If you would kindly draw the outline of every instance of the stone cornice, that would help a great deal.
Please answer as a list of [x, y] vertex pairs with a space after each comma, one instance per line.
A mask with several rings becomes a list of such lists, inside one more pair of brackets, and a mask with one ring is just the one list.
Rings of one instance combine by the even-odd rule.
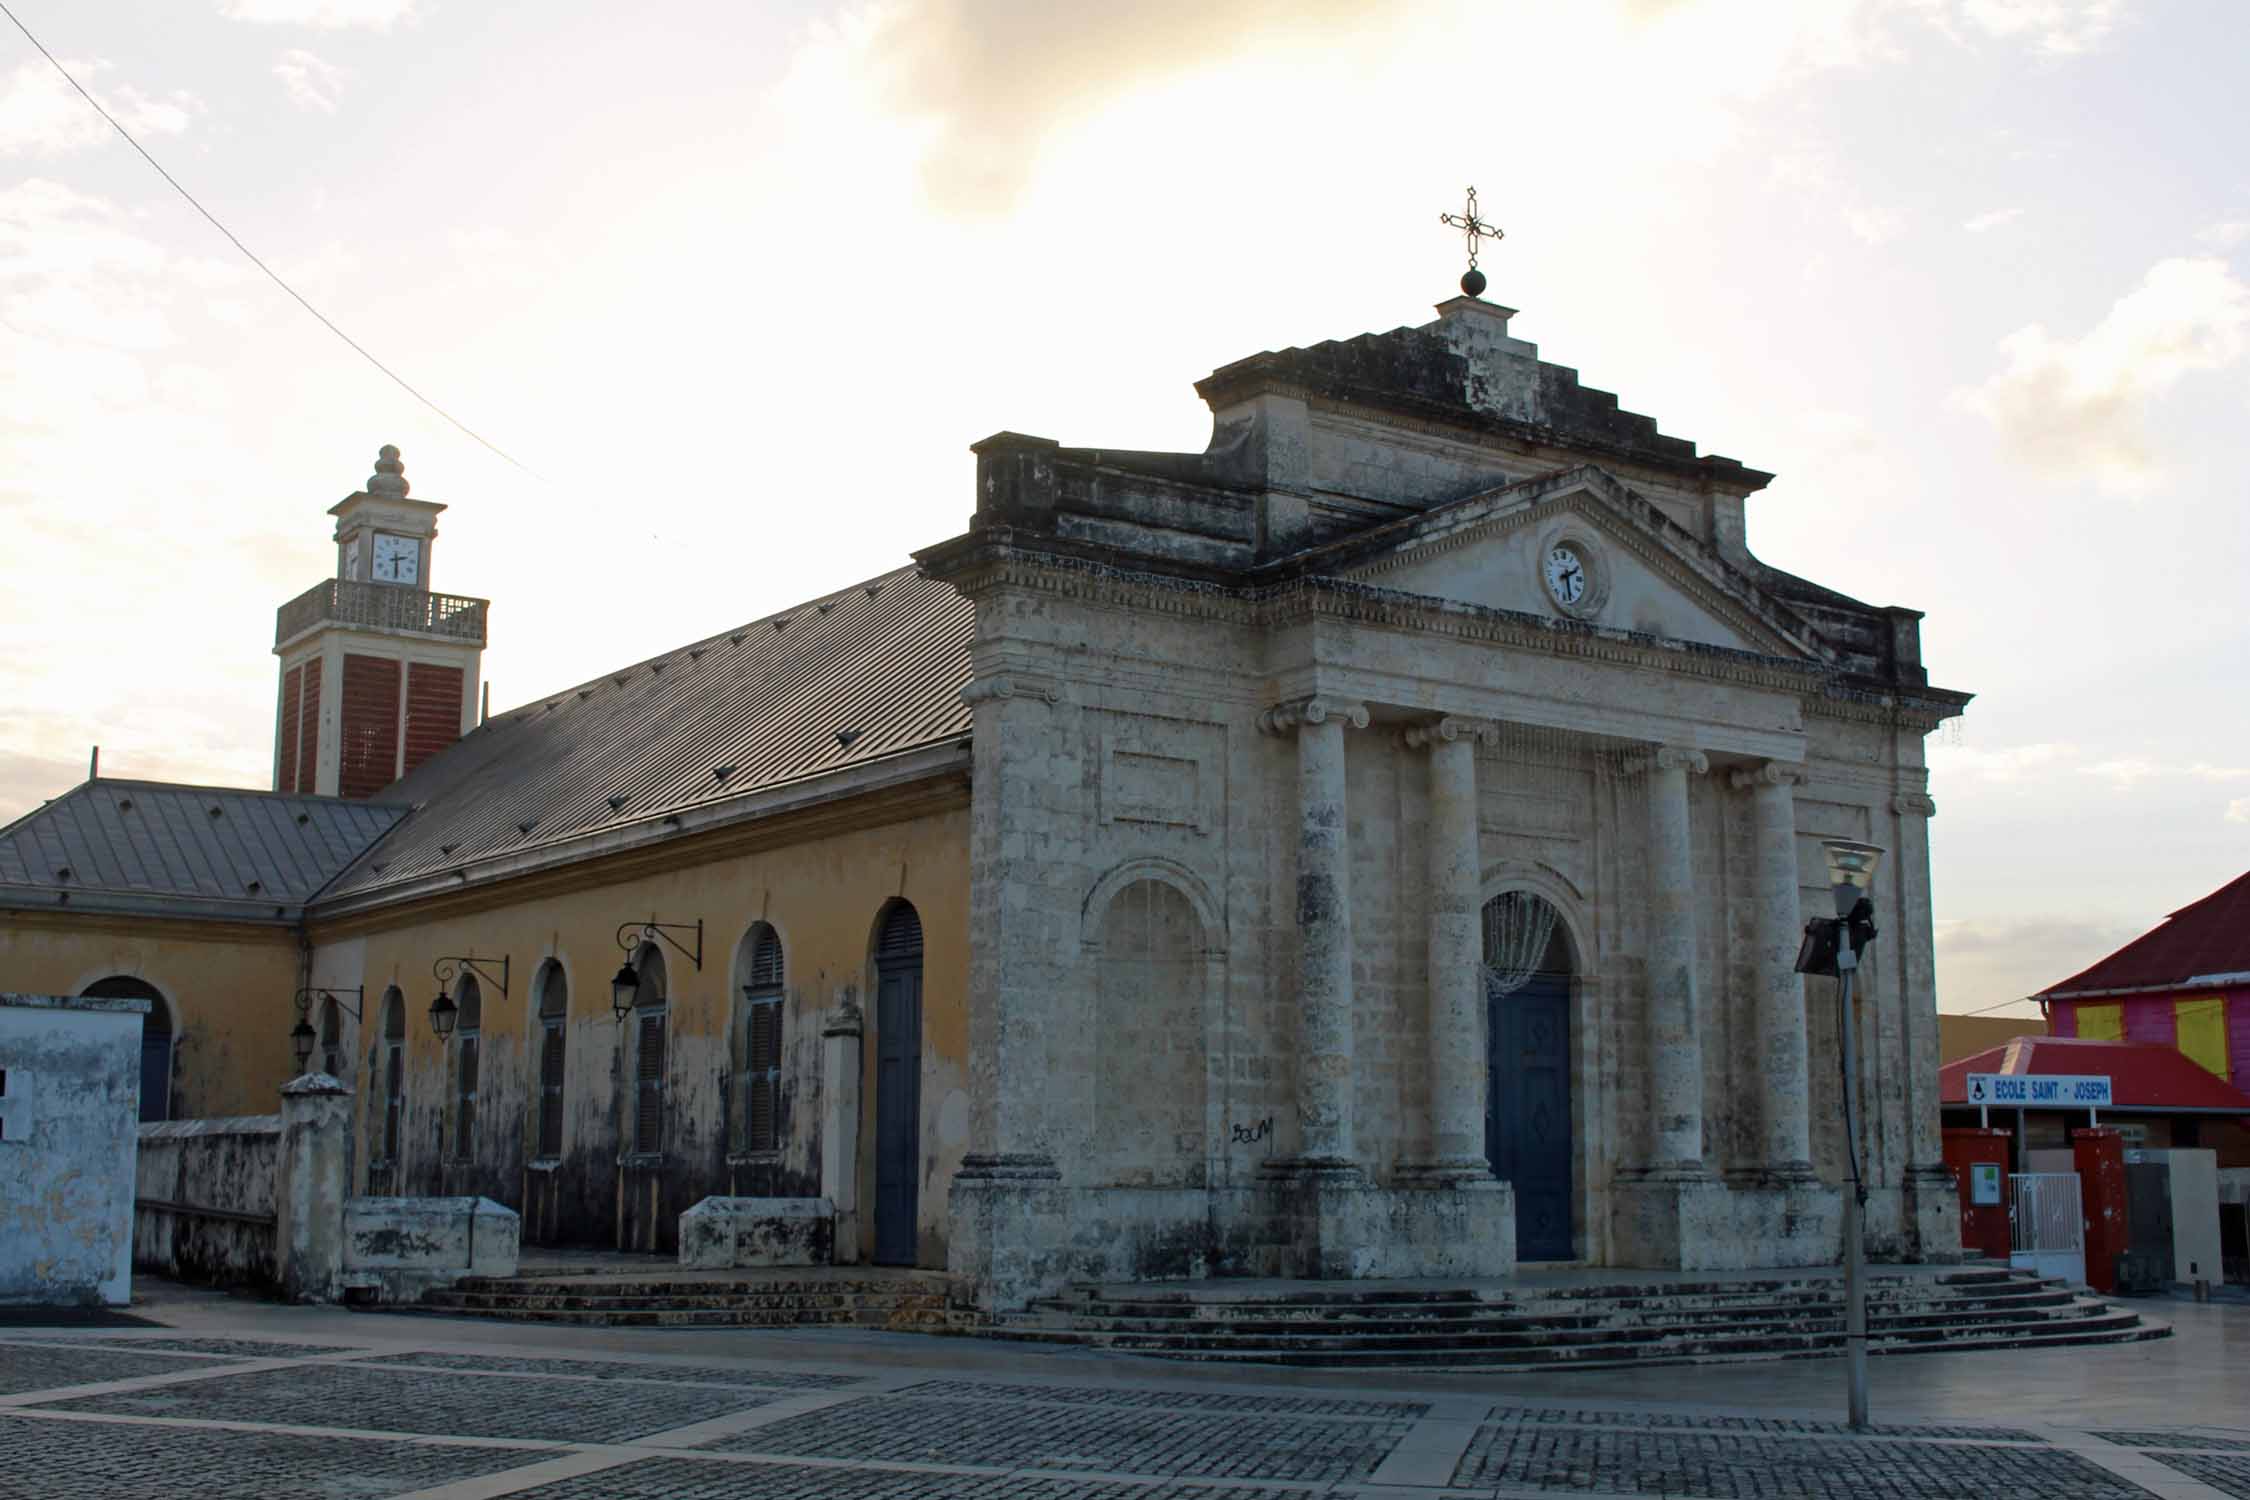
[[975, 677], [960, 690], [961, 701], [973, 708], [988, 701], [1005, 701], [1019, 698], [1053, 704], [1061, 700], [1060, 684], [1056, 679], [1042, 675], [1018, 672], [1000, 672]]
[[1474, 746], [1480, 744], [1488, 748], [1498, 746], [1501, 737], [1498, 725], [1492, 721], [1450, 716], [1446, 716], [1429, 722], [1410, 726], [1399, 733], [1399, 742], [1408, 749], [1430, 748], [1442, 743], [1453, 743], [1466, 740]]
[[1890, 801], [1890, 809], [1895, 815], [1928, 818], [1933, 817], [1937, 811], [1935, 801], [1927, 795], [1921, 793], [1902, 792], [1893, 795]]
[[1306, 725], [1318, 725], [1333, 719], [1350, 728], [1366, 728], [1370, 721], [1370, 712], [1366, 704], [1327, 695], [1314, 695], [1309, 697], [1285, 702], [1262, 710], [1258, 719], [1259, 728], [1265, 733], [1277, 735], [1285, 734]]
[[294, 918], [252, 922], [157, 909], [153, 901], [143, 905], [120, 904], [110, 909], [74, 902], [69, 905], [19, 905], [13, 891], [0, 891], [0, 919], [16, 930], [63, 930], [204, 943], [261, 944], [294, 950], [298, 928]]

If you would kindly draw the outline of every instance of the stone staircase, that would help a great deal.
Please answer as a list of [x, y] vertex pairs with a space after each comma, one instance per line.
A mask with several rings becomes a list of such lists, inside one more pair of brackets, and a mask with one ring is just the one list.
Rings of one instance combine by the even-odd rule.
[[471, 1278], [425, 1294], [420, 1305], [425, 1311], [533, 1322], [612, 1326], [784, 1328], [838, 1326], [921, 1332], [952, 1331], [975, 1327], [979, 1317], [957, 1299], [951, 1279], [941, 1273], [846, 1267], [779, 1271], [647, 1271], [625, 1274], [605, 1267], [582, 1271], [551, 1271], [505, 1278]]
[[[1576, 1285], [1489, 1284], [1479, 1288], [1356, 1289], [1347, 1284], [1300, 1283], [1266, 1290], [1230, 1290], [1226, 1283], [1078, 1289], [991, 1322], [979, 1331], [1002, 1338], [1107, 1349], [1170, 1359], [1352, 1368], [1599, 1368], [1834, 1355], [1843, 1347], [1842, 1281], [1832, 1275], [1779, 1273], [1765, 1278], [1635, 1280], [1622, 1270], [1609, 1280]], [[1870, 1351], [1884, 1354], [2125, 1342], [2166, 1336], [2170, 1330], [2058, 1280], [1999, 1268], [1870, 1277]]]

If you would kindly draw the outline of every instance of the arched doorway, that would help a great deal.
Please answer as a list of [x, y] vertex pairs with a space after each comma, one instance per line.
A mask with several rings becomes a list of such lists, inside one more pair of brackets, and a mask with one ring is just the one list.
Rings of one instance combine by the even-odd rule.
[[898, 899], [884, 913], [875, 944], [876, 990], [875, 1018], [877, 1051], [876, 1122], [875, 1261], [880, 1264], [913, 1265], [917, 1258], [923, 935], [918, 913], [910, 903]]
[[1505, 892], [1484, 905], [1482, 916], [1488, 1051], [1486, 1150], [1495, 1175], [1514, 1186], [1519, 1261], [1575, 1259], [1569, 1029], [1572, 975], [1570, 947], [1554, 907], [1533, 892]]
[[92, 983], [81, 993], [88, 998], [137, 999], [149, 1001], [149, 1011], [143, 1016], [138, 1119], [144, 1122], [159, 1122], [171, 1119], [171, 1092], [174, 1031], [169, 1007], [159, 990], [144, 980], [129, 976], [111, 976]]

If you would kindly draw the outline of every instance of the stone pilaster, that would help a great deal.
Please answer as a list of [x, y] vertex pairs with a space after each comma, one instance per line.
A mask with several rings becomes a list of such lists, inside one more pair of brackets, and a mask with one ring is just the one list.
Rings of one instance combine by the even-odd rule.
[[1354, 1172], [1352, 936], [1343, 729], [1366, 727], [1370, 716], [1364, 704], [1317, 696], [1265, 710], [1259, 726], [1271, 734], [1293, 734], [1297, 743], [1299, 803], [1296, 918], [1299, 949], [1299, 1025], [1296, 1067], [1300, 1136], [1300, 1156], [1280, 1166], [1311, 1172]]
[[864, 1019], [850, 986], [845, 987], [840, 1002], [823, 1028], [821, 1192], [835, 1206], [833, 1257], [837, 1263], [856, 1263], [860, 1260], [858, 1194], [859, 1151]]
[[1043, 798], [1059, 736], [1060, 688], [1056, 680], [1036, 673], [1002, 670], [976, 676], [961, 694], [974, 711], [973, 772], [977, 789], [971, 817], [970, 1147], [957, 1176], [968, 1179], [1051, 1181], [1059, 1175], [1045, 1132], [1045, 1105], [1049, 1067], [1047, 1028], [1055, 994], [1065, 980], [1064, 965], [1052, 948], [1072, 896], [1038, 857], [1055, 814]]
[[1806, 1002], [1803, 979], [1793, 970], [1801, 936], [1794, 788], [1806, 779], [1802, 766], [1773, 761], [1732, 772], [1732, 786], [1751, 794], [1753, 823], [1753, 977], [1757, 1047], [1755, 1075], [1762, 1106], [1765, 1175], [1778, 1182], [1802, 1182], [1814, 1178], [1810, 1145]]
[[1654, 1126], [1650, 1171], [1669, 1177], [1701, 1178], [1709, 1174], [1704, 1162], [1696, 904], [1699, 891], [1691, 846], [1687, 777], [1708, 772], [1708, 760], [1699, 750], [1670, 746], [1656, 749], [1646, 761], [1649, 821], [1648, 880], [1650, 925], [1648, 962], [1651, 1080]]
[[1943, 1157], [1938, 1094], [1940, 1050], [1935, 1002], [1934, 927], [1929, 884], [1928, 821], [1937, 811], [1933, 799], [1916, 790], [1893, 795], [1889, 808], [1895, 820], [1890, 870], [1898, 910], [1894, 918], [1900, 965], [1906, 1086], [1903, 1093], [1908, 1149], [1903, 1210], [1912, 1241], [1908, 1252], [1927, 1264], [1960, 1258], [1959, 1197]]
[[1406, 729], [1400, 739], [1409, 749], [1427, 749], [1429, 769], [1429, 822], [1427, 836], [1427, 948], [1430, 1159], [1415, 1169], [1416, 1175], [1431, 1181], [1487, 1181], [1493, 1176], [1484, 1141], [1486, 1070], [1480, 940], [1481, 870], [1475, 757], [1476, 745], [1497, 743], [1498, 729], [1489, 723], [1448, 717]]

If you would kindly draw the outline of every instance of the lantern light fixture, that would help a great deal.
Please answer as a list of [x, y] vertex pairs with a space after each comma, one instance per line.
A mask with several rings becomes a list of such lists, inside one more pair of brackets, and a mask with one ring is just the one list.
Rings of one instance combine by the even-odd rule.
[[335, 1005], [344, 1013], [350, 1015], [356, 1025], [362, 1020], [359, 1006], [347, 1004], [339, 997], [348, 993], [364, 1004], [364, 986], [350, 987], [305, 986], [297, 990], [293, 1001], [298, 1018], [289, 1035], [298, 1071], [302, 1073], [306, 1069], [318, 1036], [310, 1023], [311, 1006], [315, 997]]
[[[619, 924], [614, 938], [626, 956], [612, 982], [613, 1014], [620, 1025], [630, 1013], [637, 997], [640, 979], [633, 959], [642, 948], [660, 940], [690, 960], [697, 971], [701, 971], [703, 959], [704, 923], [700, 918], [693, 924], [659, 922], [653, 915], [646, 921], [632, 920]], [[673, 932], [694, 933], [693, 949], [672, 936]]]
[[[442, 956], [433, 963], [433, 974], [440, 987], [427, 1012], [432, 1030], [442, 1043], [450, 1038], [458, 1024], [459, 1007], [450, 996], [450, 989], [457, 975], [473, 974], [488, 984], [495, 985], [504, 997], [509, 992], [510, 959], [505, 955], [496, 960], [469, 956]], [[498, 963], [498, 975], [485, 966]]]

